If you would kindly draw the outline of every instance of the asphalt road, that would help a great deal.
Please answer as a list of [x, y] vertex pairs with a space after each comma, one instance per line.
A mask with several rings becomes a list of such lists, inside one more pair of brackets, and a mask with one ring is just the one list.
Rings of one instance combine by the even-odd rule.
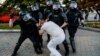
[[[76, 34], [75, 39], [77, 51], [76, 53], [72, 53], [71, 47], [70, 46], [70, 42], [68, 41], [70, 49], [70, 53], [69, 56], [100, 56], [100, 33], [94, 32], [83, 30], [78, 30], [78, 32]], [[0, 56], [11, 56], [12, 53], [17, 41], [18, 41], [18, 39], [20, 35], [20, 33], [0, 33]], [[25, 41], [20, 48], [18, 52], [18, 56], [49, 56], [49, 51], [46, 46], [47, 45], [46, 38], [47, 40], [46, 35], [45, 33], [43, 36], [44, 42], [43, 51], [44, 51], [42, 55], [37, 55], [34, 51], [34, 49], [30, 40], [28, 39], [25, 40]], [[63, 56], [64, 56], [64, 49], [62, 43], [60, 46], [60, 50], [59, 50]], [[68, 39], [68, 33], [66, 33], [67, 37], [67, 41]]]

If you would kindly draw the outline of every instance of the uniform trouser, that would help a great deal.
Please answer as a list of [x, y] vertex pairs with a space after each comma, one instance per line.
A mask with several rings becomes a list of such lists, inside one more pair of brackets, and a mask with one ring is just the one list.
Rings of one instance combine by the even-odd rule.
[[41, 51], [41, 48], [39, 44], [38, 39], [36, 39], [36, 36], [31, 35], [29, 36], [21, 35], [19, 38], [14, 50], [13, 54], [16, 54], [22, 43], [28, 38], [32, 41], [35, 51], [37, 51], [37, 49], [40, 49]]
[[75, 41], [74, 40], [75, 34], [77, 30], [78, 26], [73, 26], [71, 27], [72, 26], [68, 27], [68, 32], [70, 37], [69, 37], [72, 49], [75, 49], [76, 51]]
[[49, 42], [47, 46], [47, 47], [51, 53], [50, 52], [50, 56], [62, 56], [58, 51], [57, 49], [56, 51], [56, 46], [60, 44], [65, 40], [65, 36], [61, 35], [63, 36], [53, 37], [52, 38]]
[[43, 40], [42, 35], [40, 35], [39, 42], [40, 46], [43, 47]]
[[[43, 40], [42, 35], [37, 34], [39, 35], [39, 43], [42, 48], [43, 46]], [[38, 32], [40, 29], [40, 27], [38, 27]]]
[[51, 35], [47, 34], [47, 42], [51, 41], [50, 40], [50, 36]]

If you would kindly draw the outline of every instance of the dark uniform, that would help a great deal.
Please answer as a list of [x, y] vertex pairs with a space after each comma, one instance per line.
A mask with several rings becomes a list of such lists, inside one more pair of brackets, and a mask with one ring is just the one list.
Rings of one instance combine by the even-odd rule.
[[19, 25], [21, 29], [21, 34], [16, 45], [13, 53], [12, 56], [15, 56], [17, 52], [21, 45], [24, 41], [25, 40], [28, 38], [32, 41], [35, 51], [37, 54], [41, 54], [42, 52], [41, 48], [39, 44], [39, 36], [40, 38], [38, 31], [38, 27], [37, 29], [36, 22], [34, 20], [30, 19], [28, 19], [28, 21], [23, 21], [25, 20], [27, 19], [25, 19], [23, 20], [24, 17], [24, 15], [22, 15], [21, 14], [20, 19], [18, 19], [13, 22], [13, 26]]
[[[31, 5], [31, 9], [30, 14], [32, 17], [32, 19], [37, 23], [35, 24], [39, 24], [39, 22], [42, 18], [43, 20], [43, 14], [39, 11], [39, 7], [38, 3], [35, 3]], [[43, 40], [41, 35], [39, 35], [40, 37], [39, 41], [42, 48], [43, 44]], [[38, 29], [39, 31], [39, 26]]]
[[[48, 0], [46, 3], [47, 5], [45, 9], [44, 10], [44, 14], [43, 12], [44, 16], [44, 20], [47, 19], [48, 15], [52, 12], [52, 8], [53, 2], [52, 0]], [[50, 36], [51, 35], [47, 34], [48, 39], [47, 40], [48, 43], [50, 40]]]
[[47, 6], [44, 10], [44, 19], [46, 19], [48, 15], [52, 12], [52, 4], [51, 6]]
[[[38, 11], [33, 12], [32, 10], [31, 12], [31, 16], [35, 19], [38, 24], [40, 19], [41, 21], [42, 17], [42, 13]], [[40, 37], [39, 41], [41, 46], [42, 48], [43, 46], [43, 40], [41, 35], [39, 35]], [[38, 31], [39, 29], [41, 27], [38, 27]]]
[[[68, 19], [68, 30], [70, 38], [70, 42], [72, 47], [73, 52], [76, 52], [75, 41], [74, 40], [75, 34], [80, 23], [79, 20], [80, 18], [80, 21], [83, 20], [83, 17], [80, 11], [76, 8], [72, 8], [74, 7], [70, 8], [71, 9], [67, 10], [66, 15]], [[74, 6], [74, 5], [73, 4], [73, 6]]]
[[[67, 21], [67, 17], [66, 17], [65, 13], [62, 12], [60, 8], [56, 11], [55, 9], [52, 13], [50, 13], [48, 17], [49, 21], [53, 21], [54, 22], [61, 27], [64, 23], [65, 22]], [[69, 54], [69, 50], [68, 45], [66, 39], [63, 43], [65, 50], [66, 51], [65, 56], [67, 56]], [[65, 31], [65, 28], [62, 29]]]

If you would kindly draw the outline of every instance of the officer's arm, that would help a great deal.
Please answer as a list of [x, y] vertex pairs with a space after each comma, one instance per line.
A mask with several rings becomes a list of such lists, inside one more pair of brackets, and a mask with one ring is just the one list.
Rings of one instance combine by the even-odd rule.
[[8, 16], [10, 16], [9, 25], [9, 27], [13, 27], [13, 17], [14, 15], [13, 10], [12, 13]]
[[67, 17], [64, 12], [62, 15], [64, 18], [64, 22], [62, 26], [60, 27], [62, 28], [66, 27], [68, 25], [67, 21]]
[[65, 21], [61, 27], [62, 28], [66, 27], [68, 25], [67, 21], [66, 23]]
[[79, 12], [80, 14], [79, 15], [80, 21], [80, 25], [84, 26], [84, 20], [83, 16], [81, 12]]
[[84, 22], [84, 20], [83, 16], [81, 12], [79, 12], [80, 14], [79, 13], [80, 22]]
[[43, 18], [43, 15], [40, 11], [39, 14], [39, 21], [36, 25], [39, 27], [40, 26], [40, 22]]
[[9, 22], [9, 27], [14, 27], [14, 26], [19, 24], [20, 20], [19, 19], [15, 20], [14, 19], [10, 19]]
[[41, 27], [39, 31], [39, 34], [42, 35], [45, 31], [46, 28], [47, 30], [47, 27], [44, 23], [46, 22], [43, 20], [42, 19], [41, 24], [42, 22]]

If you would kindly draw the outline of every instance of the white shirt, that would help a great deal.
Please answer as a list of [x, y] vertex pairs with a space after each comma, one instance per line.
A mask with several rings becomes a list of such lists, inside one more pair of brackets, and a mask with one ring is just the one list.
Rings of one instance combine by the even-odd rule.
[[42, 30], [46, 31], [49, 35], [50, 34], [51, 37], [55, 37], [59, 36], [63, 34], [64, 36], [64, 32], [63, 29], [53, 22], [51, 21], [47, 21], [49, 22], [45, 22], [41, 28], [41, 30]]

